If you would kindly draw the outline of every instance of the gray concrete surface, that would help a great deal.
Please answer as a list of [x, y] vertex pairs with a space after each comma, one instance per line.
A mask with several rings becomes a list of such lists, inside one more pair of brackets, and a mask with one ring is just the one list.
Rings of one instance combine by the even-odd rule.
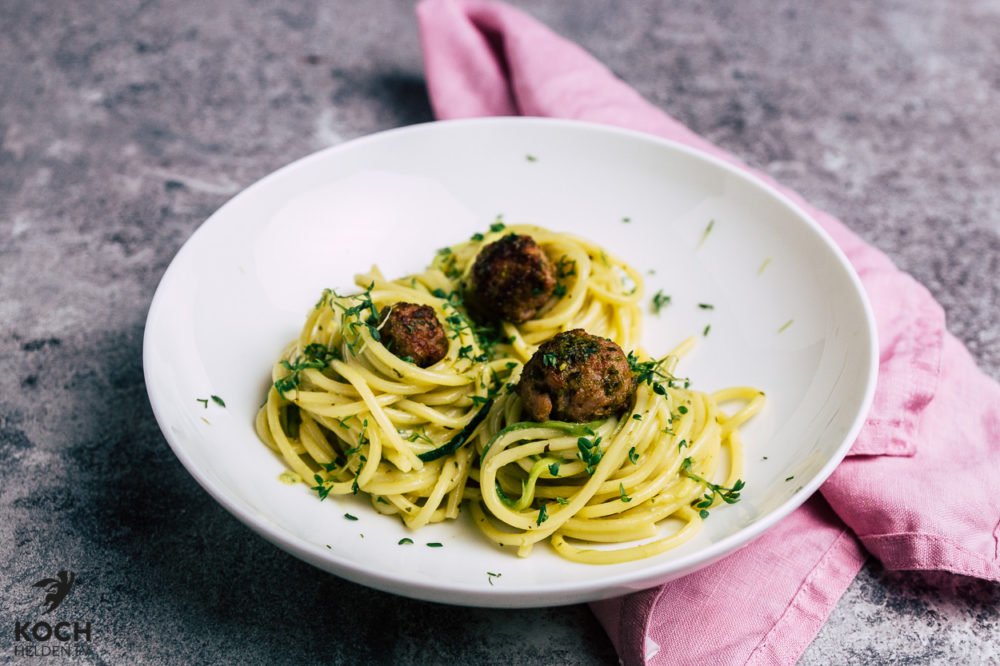
[[[348, 138], [432, 118], [425, 95], [412, 4], [402, 0], [272, 3], [250, 0], [4, 1], [0, 9], [0, 509], [0, 660], [22, 661], [13, 654], [14, 623], [39, 611], [35, 581], [64, 569], [77, 572], [70, 619], [92, 622], [91, 654], [72, 657], [81, 663], [608, 663], [616, 660], [610, 644], [585, 606], [511, 611], [460, 609], [396, 598], [321, 573], [263, 542], [212, 501], [183, 470], [159, 433], [145, 395], [140, 354], [144, 317], [156, 283], [184, 239], [232, 194], [288, 161]], [[596, 55], [646, 96], [688, 125], [832, 211], [926, 285], [945, 307], [950, 325], [990, 375], [1000, 378], [1000, 8], [991, 0], [799, 3], [792, 0], [584, 2], [516, 2]], [[940, 574], [892, 573], [870, 562], [839, 603], [800, 663], [999, 663], [1000, 585]]]

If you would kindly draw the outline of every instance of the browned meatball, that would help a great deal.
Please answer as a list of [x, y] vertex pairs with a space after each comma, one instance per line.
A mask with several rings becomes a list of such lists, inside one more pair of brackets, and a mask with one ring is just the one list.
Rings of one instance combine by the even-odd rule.
[[532, 237], [511, 233], [483, 247], [474, 261], [465, 294], [465, 301], [470, 313], [477, 321], [488, 322], [503, 320], [518, 323], [531, 319], [551, 296], [556, 286], [556, 276], [550, 260]]
[[401, 358], [408, 359], [420, 367], [427, 367], [441, 360], [447, 353], [449, 345], [447, 337], [432, 307], [403, 302], [399, 302], [384, 311], [378, 325], [380, 340], [388, 350]]
[[561, 333], [542, 344], [525, 366], [516, 389], [522, 401], [527, 418], [534, 421], [555, 420], [581, 423], [605, 418], [620, 412], [628, 406], [636, 389], [637, 381], [621, 348], [610, 340], [588, 334], [582, 328]]

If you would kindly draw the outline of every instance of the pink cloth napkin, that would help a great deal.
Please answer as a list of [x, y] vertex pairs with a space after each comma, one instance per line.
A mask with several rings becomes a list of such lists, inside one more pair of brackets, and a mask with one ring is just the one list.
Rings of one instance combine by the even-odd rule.
[[810, 642], [870, 553], [891, 569], [937, 569], [1000, 581], [1000, 386], [981, 372], [963, 346], [945, 330], [943, 311], [926, 290], [833, 217], [808, 205], [802, 198], [742, 164], [647, 102], [594, 58], [523, 13], [500, 3], [423, 0], [417, 8], [433, 110], [440, 119], [498, 115], [552, 116], [633, 128], [683, 143], [736, 164], [778, 188], [812, 215], [847, 255], [862, 280], [876, 315], [880, 344], [880, 368], [873, 408], [848, 457], [812, 499], [753, 543], [716, 564], [658, 588], [591, 604], [625, 664], [726, 663], [793, 663]]

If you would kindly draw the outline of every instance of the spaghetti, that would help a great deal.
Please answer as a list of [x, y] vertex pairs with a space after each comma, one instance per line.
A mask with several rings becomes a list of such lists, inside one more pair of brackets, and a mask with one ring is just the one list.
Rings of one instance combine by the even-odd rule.
[[[288, 345], [272, 369], [272, 385], [254, 423], [260, 439], [283, 458], [293, 473], [320, 496], [365, 493], [378, 513], [399, 516], [410, 529], [457, 517], [465, 502], [478, 528], [493, 542], [527, 556], [536, 543], [548, 540], [560, 556], [586, 563], [610, 563], [650, 557], [690, 540], [711, 508], [738, 500], [742, 485], [742, 445], [737, 429], [763, 405], [763, 393], [742, 386], [710, 394], [692, 390], [673, 374], [678, 358], [694, 345], [691, 339], [658, 362], [634, 351], [627, 358], [639, 385], [626, 413], [589, 424], [524, 421], [521, 401], [514, 389], [524, 365], [542, 343], [563, 331], [579, 328], [614, 341], [626, 349], [636, 349], [641, 332], [642, 279], [635, 270], [586, 240], [529, 226], [505, 227], [497, 222], [489, 232], [440, 251], [424, 273], [389, 281], [376, 268], [354, 279], [363, 292], [345, 297], [327, 289], [310, 312], [298, 337]], [[531, 235], [552, 262], [558, 282], [555, 292], [531, 320], [485, 327], [470, 319], [462, 301], [466, 280], [480, 249], [507, 233]], [[392, 353], [380, 339], [380, 318], [398, 302], [431, 307], [449, 339], [445, 356], [425, 369]], [[718, 405], [734, 401], [744, 404], [729, 415]]]

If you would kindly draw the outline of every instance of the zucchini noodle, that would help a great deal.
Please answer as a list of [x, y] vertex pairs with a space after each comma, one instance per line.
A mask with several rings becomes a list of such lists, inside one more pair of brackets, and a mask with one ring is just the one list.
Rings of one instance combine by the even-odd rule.
[[[546, 540], [559, 555], [578, 562], [601, 564], [651, 557], [680, 545], [695, 535], [710, 508], [737, 500], [742, 486], [742, 445], [738, 427], [763, 407], [763, 392], [739, 386], [712, 393], [698, 392], [673, 374], [678, 359], [693, 347], [693, 337], [658, 362], [640, 351], [642, 280], [636, 270], [584, 239], [531, 226], [505, 226], [496, 222], [488, 233], [439, 251], [424, 273], [389, 281], [375, 268], [354, 278], [362, 293], [344, 296], [327, 289], [309, 313], [298, 337], [289, 343], [271, 369], [272, 384], [254, 422], [258, 437], [285, 461], [293, 474], [321, 497], [364, 493], [378, 513], [398, 516], [410, 529], [458, 517], [463, 504], [487, 539], [527, 557], [535, 544]], [[577, 328], [614, 341], [626, 351], [639, 385], [628, 409], [619, 416], [588, 424], [525, 421], [515, 388], [523, 366], [542, 343], [559, 333]], [[531, 236], [549, 257], [558, 279], [556, 292], [532, 320], [493, 327], [476, 325], [464, 309], [462, 290], [481, 247], [510, 232]], [[447, 354], [425, 369], [391, 353], [379, 338], [380, 316], [400, 302], [431, 306], [449, 340]], [[742, 403], [731, 415], [719, 404]]]

